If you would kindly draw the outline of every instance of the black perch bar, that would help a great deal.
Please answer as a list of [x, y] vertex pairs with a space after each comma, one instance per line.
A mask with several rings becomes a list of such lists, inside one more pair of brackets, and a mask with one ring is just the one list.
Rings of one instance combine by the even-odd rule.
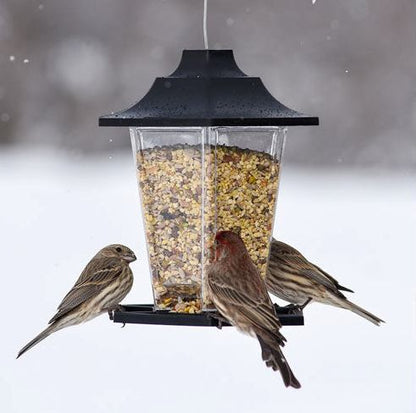
[[[164, 325], [189, 326], [198, 326], [219, 327], [219, 321], [215, 316], [216, 312], [204, 312], [199, 314], [177, 313], [161, 310], [154, 311], [152, 304], [138, 304], [136, 305], [123, 305], [113, 312], [113, 321], [117, 323], [153, 324]], [[279, 306], [275, 304], [276, 311], [282, 325], [304, 325], [304, 318], [301, 310]], [[221, 322], [221, 326], [231, 326], [225, 322]]]

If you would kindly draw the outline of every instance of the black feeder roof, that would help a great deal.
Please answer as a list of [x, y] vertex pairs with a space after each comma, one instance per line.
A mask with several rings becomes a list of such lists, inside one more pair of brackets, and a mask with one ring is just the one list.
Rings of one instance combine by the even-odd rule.
[[247, 76], [238, 67], [234, 59], [233, 50], [184, 50], [181, 61], [178, 67], [170, 76], [157, 78], [147, 94], [138, 102], [128, 109], [105, 116], [99, 117], [99, 126], [113, 126], [117, 127], [132, 126], [142, 127], [217, 126], [280, 126], [319, 125], [318, 117], [306, 115], [286, 107], [278, 101], [267, 91], [260, 78]]

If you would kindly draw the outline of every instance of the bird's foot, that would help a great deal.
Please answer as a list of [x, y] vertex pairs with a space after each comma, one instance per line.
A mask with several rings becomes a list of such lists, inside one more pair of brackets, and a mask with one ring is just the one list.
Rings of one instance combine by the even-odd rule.
[[223, 323], [229, 324], [229, 321], [219, 313], [217, 312], [208, 312], [207, 315], [207, 317], [213, 320], [215, 320], [217, 321], [217, 325], [215, 326], [219, 329], [222, 329], [223, 325]]
[[120, 305], [118, 305], [110, 309], [108, 309], [108, 314], [111, 321], [114, 321], [114, 312], [116, 311], [120, 311], [124, 308]]
[[303, 310], [303, 307], [301, 305], [295, 304], [291, 304], [281, 307], [279, 307], [283, 309], [289, 314], [294, 314], [298, 313]]
[[309, 298], [302, 304], [301, 305], [297, 304], [290, 304], [283, 307], [279, 307], [276, 303], [275, 306], [277, 311], [280, 308], [282, 308], [290, 314], [294, 314], [300, 312], [302, 312], [304, 309], [312, 300], [313, 299]]
[[312, 298], [308, 298], [303, 304], [299, 306], [300, 310], [303, 311], [306, 306], [312, 301]]

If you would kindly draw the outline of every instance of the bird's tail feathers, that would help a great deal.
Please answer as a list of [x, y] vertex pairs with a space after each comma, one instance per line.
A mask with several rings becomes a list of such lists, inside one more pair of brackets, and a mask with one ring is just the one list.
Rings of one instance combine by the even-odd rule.
[[40, 333], [32, 340], [28, 343], [19, 351], [17, 357], [15, 358], [18, 358], [27, 351], [44, 339], [54, 332], [60, 329], [61, 328], [59, 325], [55, 324], [51, 324], [44, 330]]
[[340, 299], [336, 301], [338, 305], [355, 313], [366, 319], [379, 327], [380, 323], [384, 323], [384, 320], [383, 320], [364, 309], [346, 299]]
[[275, 371], [279, 370], [281, 374], [283, 380], [286, 387], [290, 386], [296, 388], [300, 388], [301, 386], [299, 382], [294, 375], [277, 342], [273, 344], [268, 344], [268, 342], [259, 335], [257, 335], [258, 340], [260, 344], [262, 352], [262, 358], [265, 362], [267, 366], [272, 368]]

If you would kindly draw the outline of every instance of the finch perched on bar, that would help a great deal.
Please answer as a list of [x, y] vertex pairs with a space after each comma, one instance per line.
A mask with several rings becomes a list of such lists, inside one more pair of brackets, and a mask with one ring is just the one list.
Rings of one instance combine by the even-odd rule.
[[105, 312], [112, 313], [132, 288], [133, 280], [133, 274], [128, 264], [136, 260], [136, 256], [128, 247], [118, 244], [113, 244], [101, 249], [89, 262], [72, 288], [58, 307], [58, 311], [49, 322], [49, 326], [19, 351], [17, 358], [51, 334], [63, 328], [87, 321]]
[[299, 251], [285, 243], [272, 239], [268, 267], [266, 277], [266, 284], [269, 292], [277, 297], [289, 302], [303, 309], [310, 301], [316, 301], [349, 310], [365, 318], [376, 325], [380, 325], [384, 321], [364, 309], [349, 301], [341, 291], [353, 292], [353, 291], [341, 285], [332, 277], [327, 273], [307, 260]]
[[267, 291], [266, 286], [258, 270], [252, 261], [240, 236], [230, 231], [221, 231], [216, 234], [215, 241], [215, 255], [214, 260], [207, 269], [207, 275], [206, 284], [208, 295], [222, 316], [241, 331], [258, 338], [262, 351], [262, 357], [268, 367], [272, 367], [273, 371], [280, 370], [285, 386], [291, 386], [295, 388], [301, 388], [300, 384], [294, 375], [280, 348], [287, 341], [280, 332], [281, 325]]

